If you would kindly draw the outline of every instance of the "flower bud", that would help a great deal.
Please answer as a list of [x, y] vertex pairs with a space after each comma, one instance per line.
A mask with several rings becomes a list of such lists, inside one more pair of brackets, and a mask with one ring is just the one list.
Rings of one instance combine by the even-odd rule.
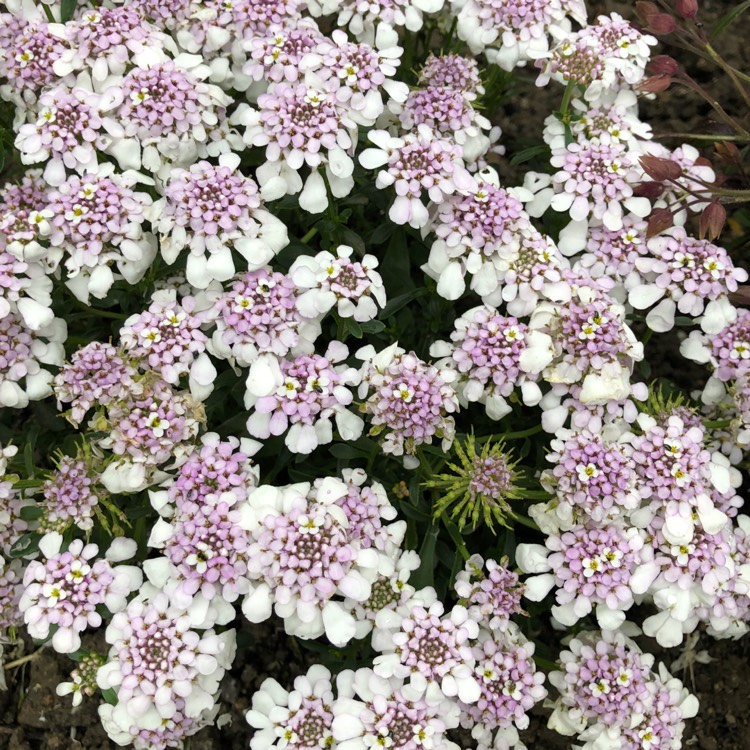
[[698, 10], [698, 4], [697, 0], [675, 0], [675, 10], [682, 18], [692, 20], [697, 16]]
[[640, 158], [640, 163], [646, 174], [654, 180], [660, 182], [678, 179], [682, 174], [682, 169], [679, 164], [669, 159], [647, 155]]
[[715, 201], [708, 205], [703, 211], [700, 217], [699, 224], [699, 235], [701, 239], [707, 238], [710, 240], [714, 240], [720, 235], [726, 221], [727, 215], [725, 208], [719, 202]]
[[647, 31], [655, 35], [660, 36], [668, 35], [677, 29], [677, 22], [674, 17], [666, 13], [657, 12], [649, 15], [643, 20]]
[[638, 85], [638, 90], [648, 93], [658, 93], [667, 89], [671, 84], [673, 80], [670, 76], [658, 75], [657, 76], [653, 76], [645, 80]]
[[649, 23], [652, 17], [660, 13], [658, 6], [651, 2], [640, 1], [636, 3], [635, 11], [639, 20], [645, 24]]
[[647, 67], [649, 73], [655, 75], [665, 75], [670, 76], [675, 74], [679, 69], [679, 64], [675, 59], [668, 55], [658, 55], [651, 58]]
[[714, 144], [714, 148], [716, 155], [720, 160], [730, 164], [739, 164], [741, 160], [740, 152], [737, 146], [733, 143], [729, 141], [718, 141]]
[[647, 181], [642, 183], [634, 188], [634, 195], [637, 197], [644, 197], [653, 203], [661, 196], [664, 190], [664, 186], [661, 182], [655, 181]]
[[647, 240], [673, 226], [673, 216], [672, 212], [665, 208], [659, 208], [654, 210], [648, 218], [648, 222], [646, 235]]

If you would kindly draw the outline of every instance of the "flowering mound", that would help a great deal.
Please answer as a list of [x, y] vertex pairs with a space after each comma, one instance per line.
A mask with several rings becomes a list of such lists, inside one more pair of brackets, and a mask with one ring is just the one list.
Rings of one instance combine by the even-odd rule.
[[[98, 702], [102, 724], [115, 744], [141, 749], [183, 748], [202, 727], [225, 724], [219, 688], [240, 647], [243, 623], [279, 618], [289, 637], [311, 642], [320, 660], [303, 675], [267, 675], [246, 714], [251, 749], [421, 750], [522, 750], [532, 708], [547, 708], [549, 725], [584, 750], [678, 750], [698, 700], [648, 652], [643, 633], [666, 648], [680, 645], [699, 629], [717, 638], [738, 637], [750, 630], [750, 522], [738, 493], [750, 443], [750, 313], [739, 307], [748, 274], [719, 243], [726, 179], [689, 143], [668, 150], [639, 117], [639, 100], [684, 75], [670, 58], [652, 57], [658, 32], [688, 34], [698, 4], [678, 1], [673, 15], [640, 2], [641, 26], [612, 13], [589, 20], [582, 0], [235, 0], [8, 1], [0, 18], [0, 94], [11, 116], [17, 180], [0, 187], [0, 656], [18, 650], [18, 629], [77, 663], [57, 693]], [[502, 134], [504, 103], [530, 81], [560, 92], [561, 108], [547, 117], [537, 147], [514, 154]], [[686, 392], [662, 374], [653, 337], [705, 371], [705, 388]], [[500, 181], [523, 163], [521, 185]], [[107, 652], [89, 649], [98, 628]]]

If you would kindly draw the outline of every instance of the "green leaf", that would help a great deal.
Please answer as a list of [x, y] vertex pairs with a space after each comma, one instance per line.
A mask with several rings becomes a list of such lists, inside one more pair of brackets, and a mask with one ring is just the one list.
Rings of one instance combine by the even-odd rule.
[[425, 295], [428, 290], [423, 287], [422, 287], [398, 296], [391, 300], [383, 309], [379, 317], [382, 319], [386, 319], [390, 317], [414, 300]]
[[428, 531], [425, 536], [419, 551], [421, 562], [419, 569], [410, 577], [410, 584], [417, 589], [434, 585], [434, 575], [435, 553], [437, 539], [439, 531], [439, 526], [433, 525]]
[[73, 18], [77, 5], [77, 0], [62, 0], [61, 5], [61, 20], [64, 24], [69, 21]]
[[400, 502], [399, 508], [404, 515], [415, 520], [423, 522], [430, 522], [431, 520], [429, 513], [419, 509], [410, 503], [408, 502]]
[[343, 244], [347, 245], [353, 248], [357, 254], [364, 255], [366, 251], [366, 246], [364, 241], [361, 236], [354, 232], [353, 230], [343, 227], [341, 231], [341, 237]]
[[377, 245], [382, 244], [392, 236], [394, 228], [394, 224], [389, 221], [380, 224], [376, 227], [371, 236], [369, 242], [370, 245]]
[[750, 8], [750, 0], [745, 0], [745, 1], [736, 6], [727, 13], [716, 23], [709, 36], [710, 40], [713, 40], [726, 30], [741, 14]]
[[18, 558], [36, 553], [39, 549], [39, 541], [41, 538], [39, 534], [35, 533], [28, 533], [21, 536], [11, 547], [9, 551], [9, 557], [14, 558]]
[[546, 145], [536, 145], [517, 152], [510, 160], [510, 165], [518, 165], [531, 160], [537, 156], [545, 154], [549, 155], [549, 147]]
[[117, 692], [113, 688], [109, 688], [102, 691], [102, 696], [107, 703], [111, 705], [117, 705], [118, 700]]
[[352, 445], [342, 444], [336, 444], [330, 448], [329, 453], [335, 457], [341, 459], [346, 459], [365, 458], [369, 456], [369, 453], [365, 450]]
[[372, 320], [360, 324], [360, 327], [363, 332], [371, 334], [376, 334], [384, 330], [386, 326], [382, 321], [378, 320]]
[[364, 334], [363, 335], [363, 330], [360, 324], [352, 318], [343, 318], [344, 323], [347, 331], [353, 336], [358, 339], [362, 339]]
[[43, 514], [43, 508], [34, 504], [29, 506], [25, 506], [21, 508], [20, 513], [21, 519], [29, 521], [38, 520]]
[[411, 275], [410, 251], [407, 243], [408, 233], [402, 228], [393, 234], [378, 269], [385, 283], [386, 288], [396, 293], [405, 293], [414, 289], [415, 285]]

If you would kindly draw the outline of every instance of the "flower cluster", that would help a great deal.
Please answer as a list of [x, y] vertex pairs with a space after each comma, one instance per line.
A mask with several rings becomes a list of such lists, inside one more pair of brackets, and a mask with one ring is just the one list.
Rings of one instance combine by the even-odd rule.
[[[0, 646], [14, 641], [19, 627], [80, 662], [58, 693], [78, 703], [102, 690], [101, 721], [112, 741], [141, 750], [176, 748], [219, 717], [220, 682], [234, 660], [237, 616], [258, 624], [276, 615], [290, 636], [332, 644], [339, 675], [318, 663], [286, 685], [269, 675], [251, 701], [252, 749], [457, 750], [451, 731], [469, 732], [478, 750], [525, 750], [521, 735], [548, 689], [535, 661], [539, 628], [519, 626], [524, 597], [551, 614], [553, 631], [576, 628], [551, 675], [550, 726], [588, 750], [681, 750], [684, 722], [697, 712], [696, 700], [628, 636], [641, 631], [669, 648], [698, 633], [734, 638], [750, 630], [750, 524], [739, 489], [750, 446], [750, 312], [736, 307], [748, 275], [703, 219], [694, 238], [687, 214], [711, 207], [706, 195], [725, 178], [688, 144], [663, 147], [638, 111], [651, 88], [646, 72], [656, 40], [614, 12], [588, 21], [582, 0], [140, 0], [91, 4], [8, 0], [0, 17], [0, 89], [21, 167], [18, 182], [0, 187], [0, 406], [16, 409], [3, 428], [17, 446], [0, 450]], [[532, 83], [559, 88], [560, 110], [545, 118], [540, 143], [506, 161], [499, 103]], [[705, 366], [706, 386], [680, 396], [647, 358], [675, 327], [681, 356]], [[102, 628], [108, 654], [84, 650], [89, 632]], [[500, 176], [532, 159], [537, 168], [510, 185]]]

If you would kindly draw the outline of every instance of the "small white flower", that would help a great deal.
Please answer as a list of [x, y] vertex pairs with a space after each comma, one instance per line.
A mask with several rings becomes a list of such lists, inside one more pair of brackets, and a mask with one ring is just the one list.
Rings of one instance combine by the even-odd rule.
[[608, 547], [603, 550], [603, 551], [600, 557], [603, 563], [605, 560], [609, 567], [619, 568], [622, 562], [623, 554], [620, 550], [614, 550]]
[[277, 395], [294, 399], [297, 395], [301, 388], [301, 385], [299, 381], [291, 377], [286, 379], [276, 392]]
[[41, 592], [42, 596], [47, 599], [46, 605], [50, 608], [54, 607], [60, 600], [67, 598], [68, 595], [64, 588], [63, 588], [58, 584], [45, 583], [42, 587]]
[[579, 480], [581, 482], [585, 484], [589, 482], [589, 480], [598, 477], [600, 474], [600, 470], [592, 463], [584, 465], [580, 463], [576, 468]]
[[412, 400], [415, 394], [414, 390], [410, 388], [407, 384], [403, 383], [396, 387], [395, 392], [395, 396], [401, 399], [406, 403], [410, 403]]
[[135, 104], [139, 104], [151, 98], [151, 96], [147, 89], [143, 88], [138, 91], [134, 91], [130, 93], [130, 98]]
[[140, 332], [140, 336], [143, 340], [143, 346], [148, 348], [154, 344], [160, 342], [162, 337], [159, 329], [155, 327], [151, 327]]
[[302, 513], [297, 519], [298, 528], [301, 534], [317, 534], [318, 532], [323, 526], [325, 522], [323, 518], [319, 517], [312, 518]]
[[53, 215], [52, 211], [48, 209], [45, 209], [41, 211], [30, 211], [28, 219], [29, 223], [41, 236], [45, 236], [49, 234], [51, 230], [51, 226], [49, 220]]
[[34, 53], [29, 50], [23, 50], [15, 55], [15, 61], [20, 63], [19, 67], [22, 69], [26, 67], [29, 63], [35, 59]]
[[55, 122], [57, 109], [53, 106], [45, 107], [40, 113], [37, 122], [37, 126], [44, 126]]
[[626, 668], [622, 668], [619, 673], [617, 679], [618, 684], [625, 686], [627, 686], [631, 684], [633, 676], [633, 670]]
[[678, 487], [684, 486], [688, 483], [690, 479], [688, 475], [679, 464], [676, 463], [671, 466], [671, 474], [675, 480]]
[[71, 562], [70, 566], [70, 570], [66, 575], [64, 579], [70, 583], [78, 582], [88, 574], [91, 569], [89, 565], [77, 559]]
[[276, 286], [276, 282], [270, 278], [265, 278], [260, 280], [256, 288], [256, 291], [263, 296], [267, 297], [271, 295], [271, 290]]
[[597, 682], [589, 684], [588, 688], [591, 693], [596, 697], [600, 697], [602, 695], [608, 695], [611, 691], [611, 687], [608, 681], [604, 679]]
[[179, 326], [180, 324], [187, 316], [186, 312], [181, 310], [179, 311], [173, 311], [171, 310], [166, 312], [165, 323], [169, 325], [175, 326]]
[[672, 439], [664, 439], [664, 450], [666, 455], [676, 460], [682, 456], [682, 451], [683, 447], [681, 441]]
[[725, 266], [717, 258], [710, 257], [703, 261], [703, 268], [708, 271], [710, 275], [713, 279], [723, 278]]
[[695, 264], [695, 259], [694, 254], [677, 251], [674, 255], [674, 259], [671, 264], [672, 268], [678, 269], [681, 268], [694, 268]]
[[85, 215], [89, 211], [88, 207], [84, 206], [80, 204], [75, 204], [71, 211], [67, 211], [65, 214], [65, 219], [71, 223], [71, 224], [76, 225], [82, 220]]
[[504, 339], [510, 343], [517, 341], [524, 341], [524, 335], [517, 326], [508, 326], [503, 332]]
[[156, 438], [161, 438], [169, 428], [170, 424], [167, 420], [159, 416], [158, 412], [152, 411], [146, 423], [147, 426], [152, 430], [153, 434]]
[[304, 101], [314, 107], [318, 107], [326, 98], [325, 94], [321, 92], [311, 89], [307, 91], [307, 92], [304, 98]]
[[586, 558], [582, 561], [583, 571], [584, 577], [589, 578], [601, 570], [602, 566], [601, 560], [597, 557], [598, 558]]
[[236, 312], [242, 312], [247, 309], [253, 305], [253, 301], [249, 298], [241, 295], [236, 295], [234, 299], [234, 305], [233, 310]]

